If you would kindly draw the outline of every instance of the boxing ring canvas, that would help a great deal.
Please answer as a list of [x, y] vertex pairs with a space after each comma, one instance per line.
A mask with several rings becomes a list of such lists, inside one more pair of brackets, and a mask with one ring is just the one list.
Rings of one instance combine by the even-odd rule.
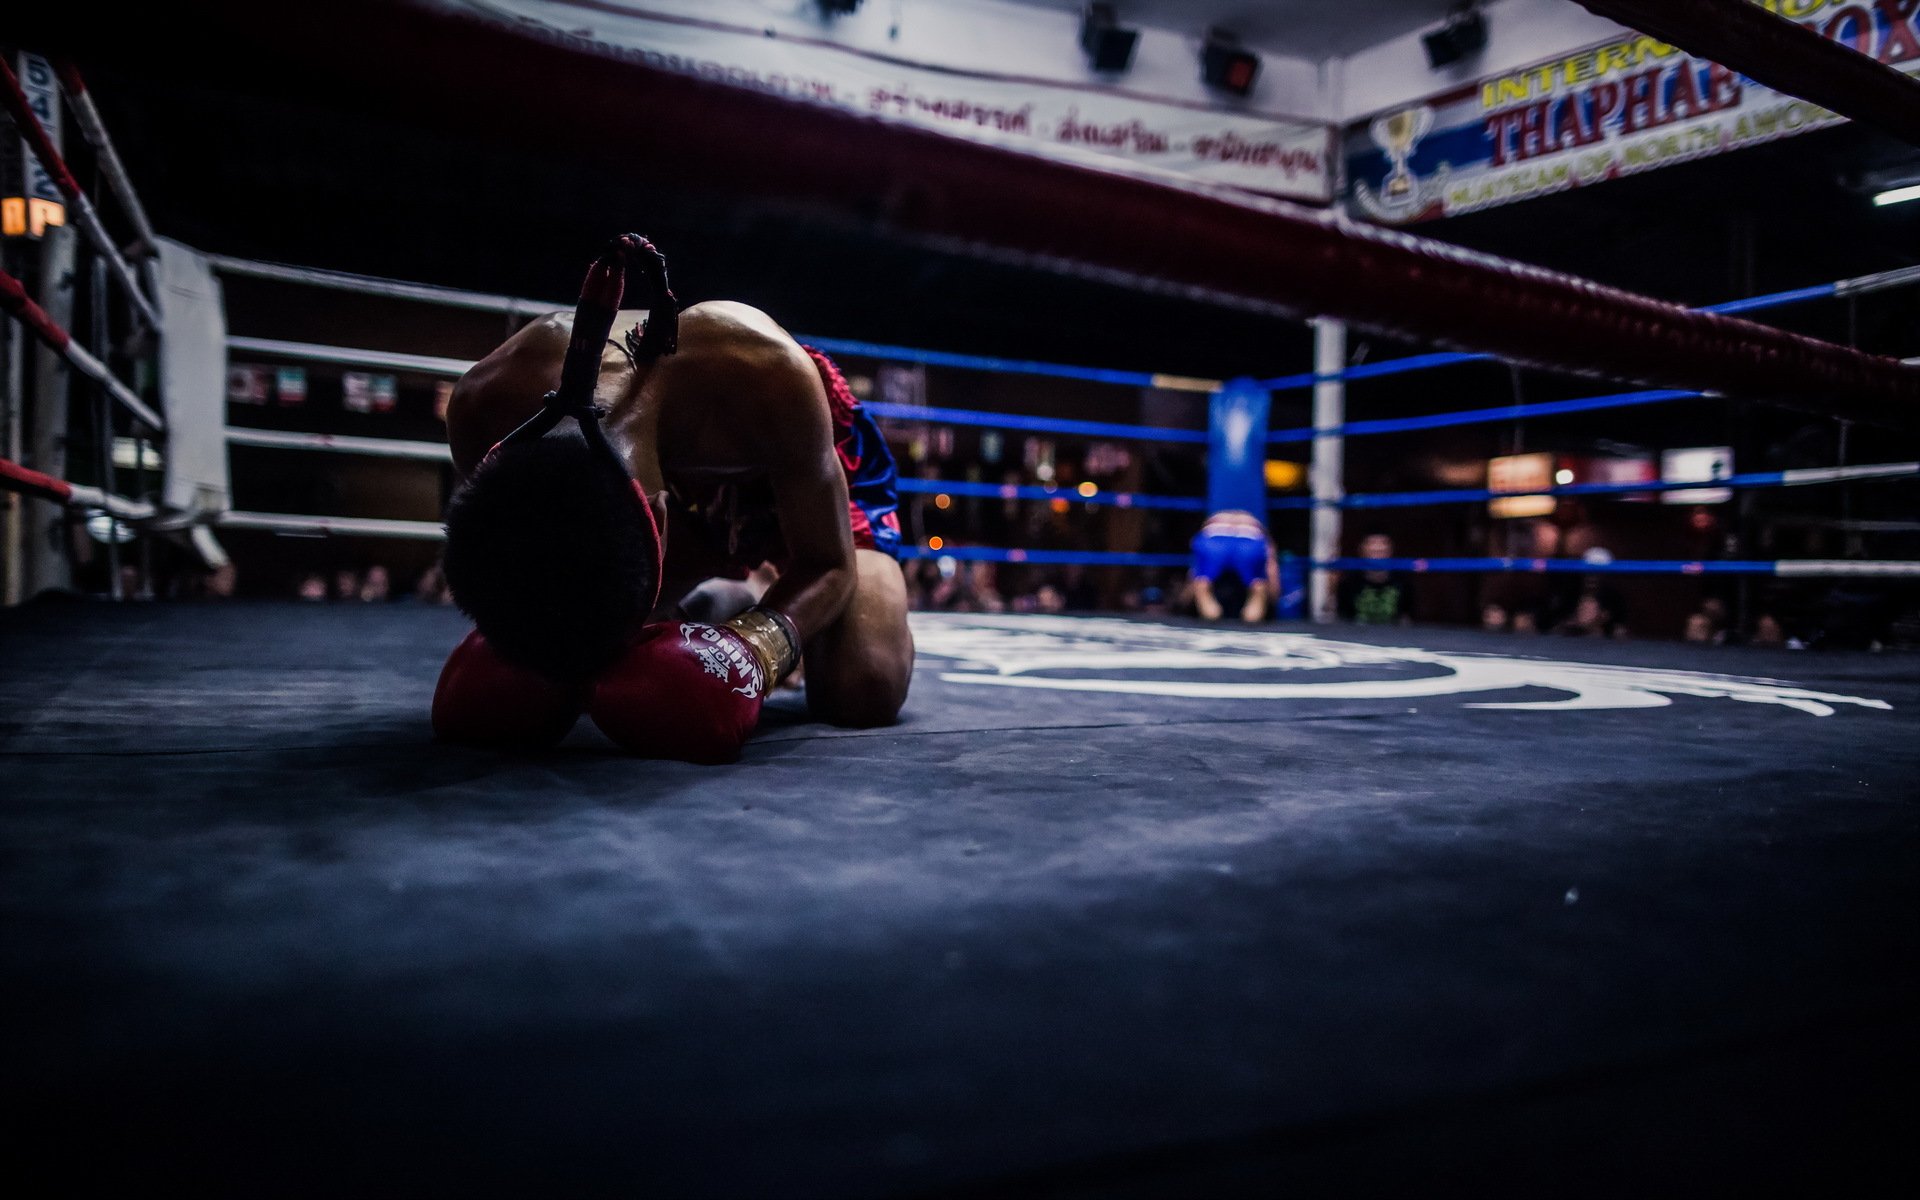
[[8, 1071], [18, 1154], [71, 1185], [161, 1176], [221, 1191], [743, 1196], [1244, 1194], [1501, 1183], [1597, 1194], [1653, 1178], [1726, 1188], [1826, 1181], [1888, 1166], [1913, 1113], [1919, 669], [1911, 657], [1743, 651], [1394, 629], [1292, 633], [1137, 620], [945, 615], [916, 617], [920, 665], [899, 727], [849, 732], [803, 722], [795, 695], [776, 700], [740, 765], [714, 769], [620, 757], [585, 722], [558, 752], [519, 759], [429, 741], [426, 696], [463, 620], [444, 608], [229, 603], [222, 606], [39, 606], [0, 615], [0, 847]]

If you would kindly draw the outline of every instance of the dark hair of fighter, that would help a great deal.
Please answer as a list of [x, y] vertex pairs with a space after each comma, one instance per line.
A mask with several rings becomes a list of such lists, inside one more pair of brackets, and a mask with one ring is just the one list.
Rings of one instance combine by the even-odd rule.
[[569, 423], [540, 438], [499, 447], [452, 496], [447, 509], [444, 572], [453, 599], [502, 657], [560, 681], [581, 681], [592, 677], [616, 661], [655, 595], [659, 553], [629, 481], [598, 462], [577, 426]]

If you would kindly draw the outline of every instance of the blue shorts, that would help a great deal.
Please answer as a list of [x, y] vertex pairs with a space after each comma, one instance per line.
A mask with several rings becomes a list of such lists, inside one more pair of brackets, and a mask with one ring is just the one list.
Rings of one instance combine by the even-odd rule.
[[1226, 571], [1236, 573], [1244, 587], [1266, 579], [1268, 548], [1266, 538], [1202, 532], [1191, 543], [1192, 557], [1191, 574], [1194, 578], [1215, 581]]
[[849, 427], [836, 442], [843, 464], [847, 466], [851, 523], [856, 547], [874, 549], [899, 560], [903, 544], [897, 511], [896, 466], [882, 432], [864, 407], [852, 410]]
[[884, 435], [871, 416], [857, 401], [839, 368], [825, 354], [812, 347], [802, 345], [819, 372], [832, 412], [835, 450], [846, 476], [849, 498], [849, 517], [855, 548], [875, 549], [897, 560], [901, 557], [903, 546], [897, 510], [897, 469]]

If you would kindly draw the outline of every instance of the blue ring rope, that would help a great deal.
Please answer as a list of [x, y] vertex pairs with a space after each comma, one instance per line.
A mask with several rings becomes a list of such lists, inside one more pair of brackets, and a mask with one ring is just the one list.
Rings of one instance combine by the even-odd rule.
[[934, 549], [921, 545], [902, 546], [900, 553], [904, 558], [936, 560], [942, 558], [970, 561], [1048, 565], [1130, 566], [1186, 568], [1191, 562], [1187, 554], [1153, 554], [1087, 551], [1063, 551], [971, 546], [957, 546]]
[[[1743, 473], [1716, 480], [1690, 481], [1599, 482], [1556, 486], [1545, 489], [1497, 492], [1490, 489], [1457, 489], [1414, 492], [1354, 494], [1326, 507], [1372, 509], [1480, 502], [1503, 498], [1638, 494], [1721, 489], [1749, 489], [1780, 486], [1806, 486], [1815, 484], [1895, 481], [1920, 477], [1920, 468], [1904, 474], [1880, 474], [1813, 480], [1791, 478], [1796, 472], [1780, 471]], [[1286, 498], [1270, 503], [1270, 510], [1312, 509], [1317, 503], [1311, 498]]]
[[[1690, 576], [1727, 575], [1778, 575], [1782, 561], [1702, 560], [1617, 560], [1599, 565], [1581, 559], [1502, 557], [1464, 558], [1340, 558], [1313, 561], [1309, 566], [1344, 571], [1387, 571], [1417, 574], [1489, 572], [1493, 573], [1659, 575]], [[1164, 567], [1184, 568], [1190, 565], [1189, 555], [1083, 551], [1062, 551], [971, 546], [944, 547], [936, 550], [922, 545], [908, 545], [901, 548], [901, 557], [920, 560], [950, 559], [1015, 564]]]
[[1074, 489], [1027, 485], [1006, 485], [974, 482], [900, 478], [895, 485], [900, 492], [924, 494], [945, 494], [996, 499], [1015, 499], [1047, 502], [1058, 500], [1091, 505], [1109, 505], [1120, 508], [1154, 508], [1203, 512], [1207, 504], [1202, 497], [1172, 496], [1101, 490], [1090, 496], [1083, 495]]
[[1419, 574], [1479, 572], [1577, 574], [1762, 575], [1777, 575], [1778, 561], [1617, 560], [1603, 564], [1589, 563], [1581, 559], [1549, 558], [1462, 558], [1390, 558], [1386, 559], [1344, 558], [1317, 561], [1314, 566], [1343, 571], [1389, 571]]
[[1683, 390], [1651, 390], [1565, 400], [1506, 405], [1493, 408], [1457, 411], [1417, 417], [1358, 421], [1320, 430], [1309, 427], [1284, 429], [1269, 433], [1269, 445], [1307, 442], [1319, 437], [1355, 437], [1516, 420], [1524, 417], [1552, 415], [1640, 406], [1702, 397], [1703, 393]]
[[[1505, 406], [1420, 417], [1352, 422], [1323, 430], [1301, 427], [1271, 432], [1268, 444], [1308, 442], [1319, 436], [1359, 437], [1643, 405], [1700, 397], [1703, 392], [1660, 390]], [[1024, 416], [958, 409], [906, 406], [871, 401], [865, 405], [875, 416], [959, 425], [1108, 438], [1206, 444], [1207, 431]], [[985, 371], [1029, 374], [1127, 386], [1154, 387], [1160, 378], [1157, 374], [953, 353], [834, 338], [808, 338], [808, 343], [828, 352]], [[1498, 361], [1495, 355], [1439, 351], [1354, 366], [1332, 374], [1300, 373], [1260, 381], [1270, 391], [1298, 390], [1325, 380], [1365, 380], [1471, 362]], [[1733, 315], [1837, 296], [1846, 281], [1793, 289], [1707, 306], [1697, 311], [1720, 315]]]
[[[1347, 509], [1376, 509], [1484, 502], [1502, 498], [1631, 495], [1719, 489], [1752, 489], [1780, 486], [1812, 486], [1846, 483], [1889, 482], [1920, 478], [1920, 465], [1901, 473], [1880, 473], [1812, 479], [1796, 478], [1797, 471], [1750, 472], [1715, 480], [1673, 481], [1592, 482], [1521, 491], [1495, 491], [1491, 489], [1454, 489], [1406, 492], [1351, 494], [1337, 501], [1323, 502], [1311, 497], [1286, 497], [1269, 501], [1268, 511], [1305, 511], [1320, 507]], [[1047, 502], [1058, 500], [1079, 504], [1205, 512], [1205, 498], [1101, 490], [1088, 497], [1073, 489], [1030, 485], [1013, 485], [951, 480], [901, 478], [896, 485], [899, 492]]]
[[901, 420], [1055, 433], [1066, 433], [1098, 438], [1153, 440], [1181, 443], [1205, 444], [1210, 436], [1207, 431], [1052, 418], [1045, 418], [957, 409], [900, 405], [882, 402], [863, 402], [861, 406], [875, 416]]
[[803, 337], [805, 343], [828, 353], [994, 372], [1036, 375], [1129, 386], [1153, 387], [1159, 376], [1149, 373], [945, 352], [834, 338]]

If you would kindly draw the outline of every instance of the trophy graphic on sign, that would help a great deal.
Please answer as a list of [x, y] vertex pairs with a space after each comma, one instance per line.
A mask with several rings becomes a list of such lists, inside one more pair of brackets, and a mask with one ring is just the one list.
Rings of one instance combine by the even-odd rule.
[[1409, 166], [1411, 156], [1418, 143], [1431, 131], [1434, 120], [1433, 111], [1425, 105], [1382, 115], [1370, 124], [1370, 137], [1389, 157], [1391, 169], [1382, 187], [1382, 198], [1389, 206], [1406, 203], [1413, 195], [1417, 182]]

